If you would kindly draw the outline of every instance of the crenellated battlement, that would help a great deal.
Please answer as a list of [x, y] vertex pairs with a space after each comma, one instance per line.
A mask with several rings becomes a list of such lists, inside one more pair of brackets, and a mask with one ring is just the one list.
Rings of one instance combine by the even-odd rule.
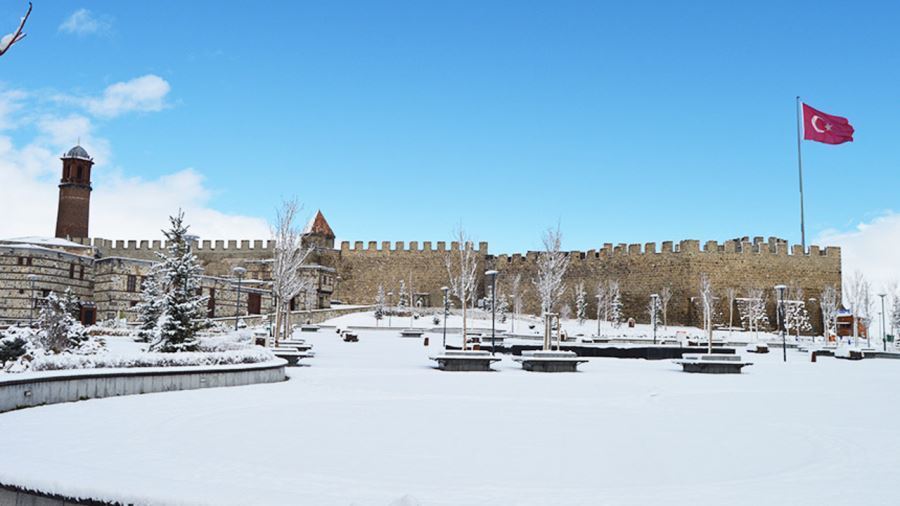
[[[601, 248], [582, 251], [575, 250], [566, 252], [572, 261], [588, 261], [620, 256], [654, 256], [696, 254], [784, 255], [800, 257], [840, 257], [840, 248], [810, 245], [805, 252], [801, 244], [790, 245], [787, 241], [773, 237], [768, 238], [765, 242], [762, 237], [755, 237], [752, 241], [747, 238], [724, 241], [725, 242], [707, 241], [701, 245], [700, 240], [664, 241], [658, 247], [656, 242], [624, 244], [605, 243]], [[537, 260], [540, 252], [530, 251], [523, 254], [503, 254], [492, 256], [498, 264]]]
[[[352, 243], [348, 241], [343, 241], [340, 245], [340, 251], [348, 253], [414, 253], [437, 252], [441, 253], [451, 251], [456, 251], [460, 250], [460, 243], [455, 241], [451, 241], [448, 249], [446, 241], [425, 241], [420, 244], [418, 241], [412, 241], [407, 244], [403, 241], [389, 242], [391, 241], [381, 241], [380, 243], [376, 241], [356, 241]], [[481, 254], [488, 255], [488, 243], [483, 241], [478, 243], [477, 250], [474, 243], [470, 242], [469, 246]]]
[[[155, 240], [112, 240], [99, 238], [91, 239], [73, 239], [73, 241], [86, 246], [91, 246], [103, 252], [115, 251], [120, 252], [161, 252], [169, 247], [171, 241]], [[195, 240], [192, 245], [194, 250], [199, 253], [209, 253], [224, 252], [222, 253], [273, 251], [275, 246], [275, 241], [271, 240]]]

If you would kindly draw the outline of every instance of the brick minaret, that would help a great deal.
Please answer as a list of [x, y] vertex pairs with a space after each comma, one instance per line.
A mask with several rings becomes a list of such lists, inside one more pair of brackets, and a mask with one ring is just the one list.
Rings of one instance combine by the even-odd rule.
[[63, 170], [59, 190], [58, 212], [55, 237], [62, 238], [89, 238], [89, 218], [91, 186], [91, 169], [93, 165], [93, 161], [84, 148], [79, 145], [69, 150], [61, 159], [63, 163]]

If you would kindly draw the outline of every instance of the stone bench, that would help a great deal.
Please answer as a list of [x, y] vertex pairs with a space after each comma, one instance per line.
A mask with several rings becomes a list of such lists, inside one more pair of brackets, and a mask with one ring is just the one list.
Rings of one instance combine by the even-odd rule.
[[438, 363], [438, 369], [446, 371], [492, 371], [491, 364], [501, 360], [500, 358], [493, 356], [487, 351], [468, 350], [466, 351], [445, 351], [443, 354], [428, 358]]
[[535, 372], [577, 372], [577, 366], [582, 363], [588, 362], [588, 359], [579, 357], [576, 353], [569, 351], [524, 351], [521, 357], [517, 357], [513, 359], [516, 362], [521, 363], [524, 370]]
[[420, 329], [412, 328], [408, 328], [400, 331], [401, 337], [409, 337], [416, 338], [420, 337], [424, 334], [424, 330]]
[[751, 353], [764, 354], [769, 353], [769, 349], [768, 345], [764, 343], [759, 344], [751, 345], [746, 350]]
[[272, 350], [274, 355], [287, 361], [289, 366], [295, 366], [299, 365], [299, 361], [302, 359], [311, 357], [312, 354], [300, 352], [295, 350], [279, 349], [277, 348]]
[[300, 328], [301, 332], [316, 332], [321, 328], [317, 325], [308, 325], [304, 324], [306, 325], [301, 325]]
[[862, 350], [840, 350], [834, 353], [834, 357], [836, 358], [848, 360], [861, 360], [864, 358], [864, 354]]
[[295, 343], [283, 341], [278, 343], [280, 348], [291, 349], [302, 352], [306, 352], [312, 349], [313, 346], [311, 344], [303, 343]]
[[706, 354], [702, 355], [684, 355], [682, 359], [673, 361], [677, 364], [682, 365], [684, 372], [695, 373], [718, 374], [740, 374], [743, 367], [752, 365], [752, 362], [746, 362], [738, 355], [714, 354]]
[[342, 340], [345, 342], [358, 342], [359, 340], [358, 335], [354, 333], [348, 331], [344, 331], [341, 335]]

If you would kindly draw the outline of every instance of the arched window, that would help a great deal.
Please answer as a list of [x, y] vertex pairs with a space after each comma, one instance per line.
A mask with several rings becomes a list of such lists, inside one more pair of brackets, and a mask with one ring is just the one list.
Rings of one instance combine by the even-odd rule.
[[76, 179], [79, 181], [81, 181], [82, 180], [83, 170], [82, 166], [79, 165], [77, 168], [77, 175]]

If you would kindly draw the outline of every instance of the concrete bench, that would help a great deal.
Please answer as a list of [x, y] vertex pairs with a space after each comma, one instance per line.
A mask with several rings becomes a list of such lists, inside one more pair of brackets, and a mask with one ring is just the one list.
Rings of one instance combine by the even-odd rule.
[[303, 343], [291, 343], [283, 341], [279, 343], [279, 348], [291, 349], [302, 352], [306, 352], [312, 349], [313, 346], [311, 344]]
[[299, 365], [299, 361], [302, 359], [311, 357], [311, 354], [307, 353], [300, 352], [295, 350], [273, 349], [272, 351], [276, 357], [281, 358], [287, 360], [289, 366], [295, 366]]
[[862, 350], [840, 350], [834, 353], [834, 357], [836, 358], [848, 360], [861, 360], [864, 358], [864, 354]]
[[582, 363], [588, 362], [588, 359], [579, 357], [576, 353], [569, 351], [523, 351], [521, 357], [517, 357], [513, 359], [516, 362], [521, 363], [524, 370], [535, 372], [577, 372], [577, 366]]
[[493, 356], [487, 351], [468, 350], [466, 351], [445, 351], [443, 354], [428, 358], [438, 363], [438, 368], [445, 371], [492, 371], [491, 364], [501, 360], [500, 358]]
[[354, 333], [348, 331], [344, 331], [341, 335], [343, 341], [346, 342], [358, 342], [359, 340], [358, 335]]
[[401, 337], [409, 337], [416, 338], [420, 337], [424, 334], [424, 330], [420, 329], [412, 328], [408, 328], [406, 329], [402, 329], [400, 332]]
[[305, 324], [300, 326], [301, 333], [302, 332], [316, 332], [321, 328], [317, 325], [311, 325]]
[[682, 359], [673, 361], [677, 364], [682, 365], [684, 372], [695, 373], [718, 374], [740, 374], [743, 367], [752, 365], [752, 362], [743, 361], [739, 355], [714, 354], [694, 355], [689, 355], [685, 354]]

